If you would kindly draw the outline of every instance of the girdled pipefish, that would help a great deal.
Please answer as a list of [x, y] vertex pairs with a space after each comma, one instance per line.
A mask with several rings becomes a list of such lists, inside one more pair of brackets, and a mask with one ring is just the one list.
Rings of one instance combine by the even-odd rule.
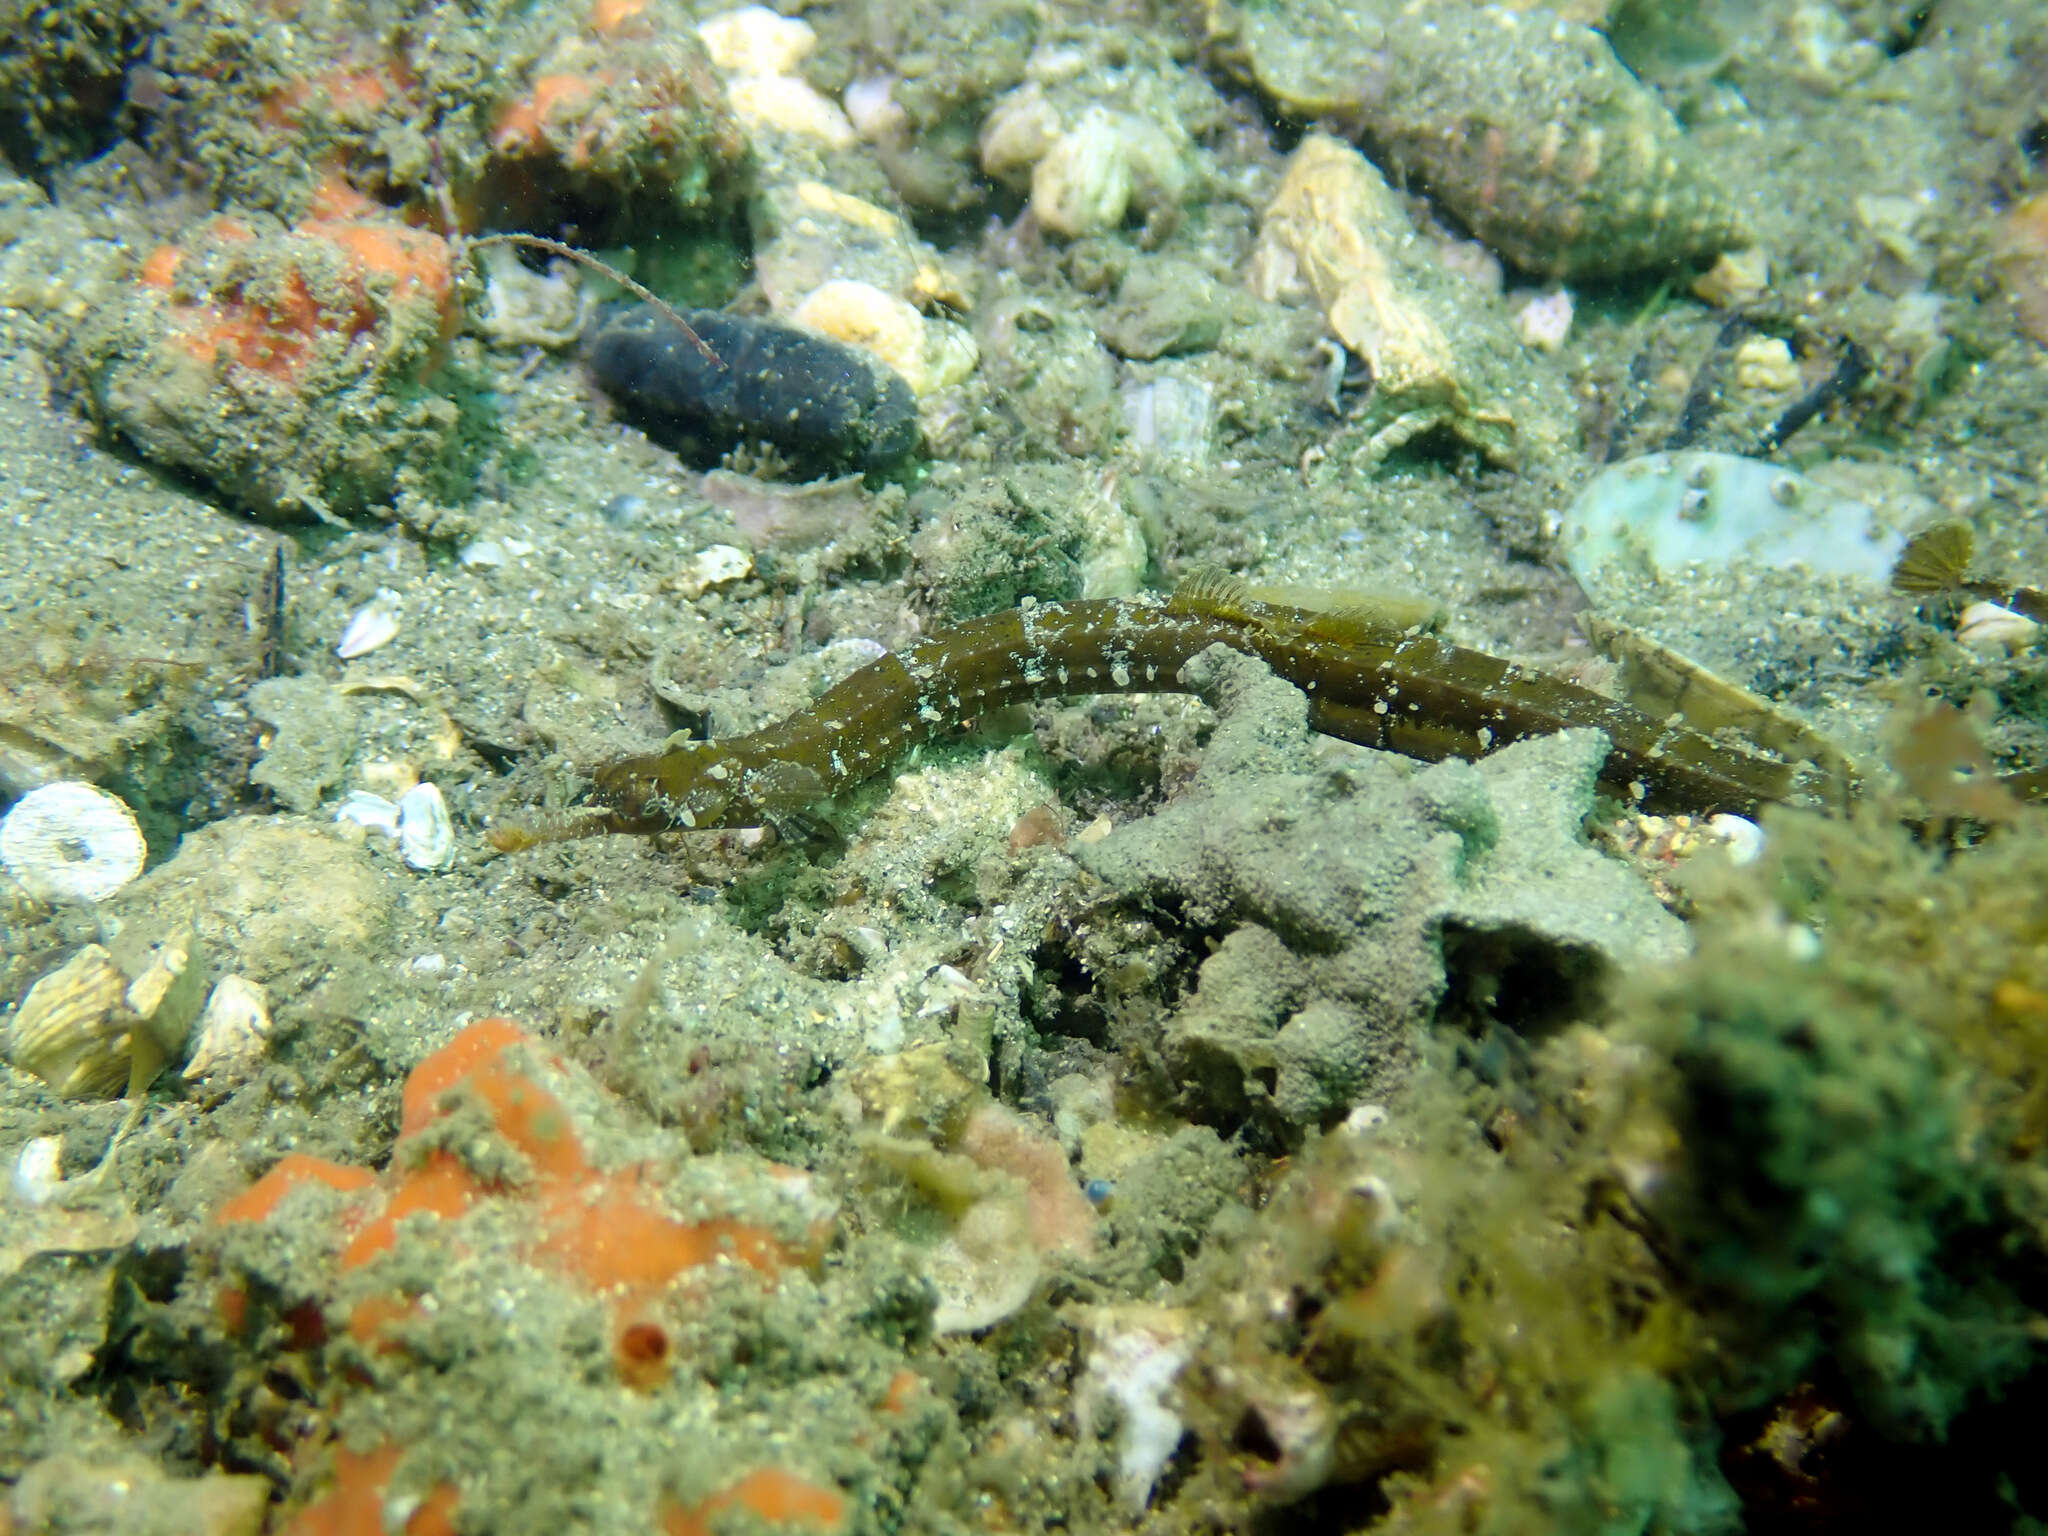
[[1220, 644], [1255, 655], [1308, 695], [1311, 724], [1330, 735], [1423, 758], [1475, 757], [1509, 743], [1571, 727], [1597, 726], [1613, 743], [1602, 781], [1618, 796], [1654, 808], [1752, 813], [1763, 803], [1837, 800], [1849, 788], [1829, 768], [1746, 753], [1686, 726], [1539, 671], [1452, 644], [1359, 601], [1260, 591], [1219, 572], [1195, 575], [1172, 595], [1030, 604], [935, 631], [855, 672], [822, 694], [812, 706], [761, 730], [717, 742], [687, 742], [659, 754], [629, 757], [596, 770], [594, 808], [543, 822], [502, 826], [492, 836], [502, 850], [592, 833], [751, 826], [803, 820], [807, 812], [891, 765], [902, 753], [978, 715], [1010, 705], [1071, 694], [1182, 691], [1179, 668], [1209, 645]]

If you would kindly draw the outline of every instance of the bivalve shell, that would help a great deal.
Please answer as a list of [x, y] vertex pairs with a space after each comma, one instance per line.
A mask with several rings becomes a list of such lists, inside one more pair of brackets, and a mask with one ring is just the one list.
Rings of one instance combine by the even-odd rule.
[[182, 1055], [188, 1031], [205, 989], [196, 936], [188, 928], [145, 949], [126, 938], [116, 942], [134, 953], [124, 961], [99, 944], [90, 944], [34, 985], [14, 1013], [7, 1032], [7, 1054], [15, 1066], [41, 1077], [65, 1098], [110, 1097], [136, 1092], [155, 1076], [165, 1060]]
[[123, 1003], [130, 982], [103, 946], [90, 943], [60, 967], [38, 980], [15, 1011], [8, 1033], [8, 1057], [16, 1066], [42, 1078], [65, 1097], [108, 1096], [125, 1084], [129, 1067], [126, 1038], [133, 1025]]
[[380, 589], [376, 596], [352, 615], [335, 647], [335, 654], [342, 660], [355, 659], [382, 647], [396, 637], [400, 626], [397, 595], [387, 589]]
[[266, 1053], [272, 1022], [263, 987], [245, 977], [230, 974], [215, 985], [196, 1028], [191, 1055], [181, 1075], [188, 1080], [211, 1079], [217, 1082], [235, 1083], [247, 1078]]
[[121, 799], [86, 783], [67, 781], [43, 786], [22, 797], [0, 822], [0, 862], [31, 894], [48, 901], [99, 903], [117, 892], [142, 872], [147, 845], [131, 811]]
[[453, 861], [454, 829], [443, 797], [436, 784], [423, 783], [408, 791], [398, 802], [398, 835], [401, 854], [407, 864], [416, 869], [435, 870], [446, 868]]

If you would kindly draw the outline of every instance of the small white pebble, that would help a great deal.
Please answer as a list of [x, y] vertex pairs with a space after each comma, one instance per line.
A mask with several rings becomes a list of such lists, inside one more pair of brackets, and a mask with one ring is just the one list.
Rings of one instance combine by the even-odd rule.
[[1726, 845], [1731, 862], [1738, 866], [1745, 866], [1755, 862], [1763, 851], [1765, 836], [1761, 827], [1752, 820], [1733, 814], [1723, 813], [1712, 816], [1707, 823], [1708, 829]]
[[1375, 1103], [1361, 1103], [1353, 1108], [1347, 1115], [1340, 1128], [1343, 1133], [1349, 1135], [1360, 1135], [1370, 1133], [1387, 1123], [1388, 1115], [1384, 1107]]
[[894, 136], [909, 127], [909, 119], [903, 108], [893, 100], [894, 76], [881, 75], [864, 77], [851, 82], [843, 92], [842, 103], [847, 116], [863, 139], [873, 142]]
[[1518, 337], [1526, 345], [1543, 352], [1557, 352], [1563, 345], [1571, 331], [1575, 310], [1571, 294], [1561, 289], [1553, 293], [1534, 296], [1514, 313], [1513, 324]]

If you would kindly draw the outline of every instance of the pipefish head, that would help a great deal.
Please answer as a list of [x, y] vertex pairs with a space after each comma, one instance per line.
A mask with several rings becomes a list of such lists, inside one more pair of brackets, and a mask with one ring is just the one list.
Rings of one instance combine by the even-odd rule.
[[739, 783], [724, 753], [703, 742], [685, 742], [664, 753], [629, 757], [599, 767], [594, 773], [594, 797], [623, 817], [645, 822], [656, 821], [679, 827], [710, 827], [738, 824], [728, 819]]

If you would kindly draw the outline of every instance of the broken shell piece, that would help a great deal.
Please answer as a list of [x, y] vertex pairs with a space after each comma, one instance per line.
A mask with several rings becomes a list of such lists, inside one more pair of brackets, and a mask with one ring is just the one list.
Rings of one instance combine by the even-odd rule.
[[423, 783], [408, 791], [398, 802], [398, 836], [401, 854], [407, 864], [416, 869], [435, 870], [445, 868], [453, 861], [454, 829], [443, 797], [436, 784]]
[[204, 969], [198, 963], [198, 937], [188, 929], [152, 946], [139, 964], [122, 964], [122, 956], [116, 954], [116, 962], [132, 978], [122, 1000], [128, 1011], [147, 1022], [165, 1054], [182, 1053], [187, 1032], [204, 994]]
[[2024, 615], [1996, 603], [1980, 601], [1966, 605], [1958, 616], [1956, 638], [1965, 647], [1980, 654], [2016, 654], [2033, 646], [2039, 638], [2041, 625]]
[[245, 977], [229, 974], [215, 986], [197, 1026], [190, 1058], [181, 1074], [188, 1080], [208, 1078], [235, 1083], [245, 1079], [266, 1054], [272, 1023], [263, 987]]
[[398, 634], [399, 622], [396, 594], [382, 588], [371, 601], [357, 610], [351, 618], [335, 648], [336, 655], [343, 660], [353, 659], [367, 654], [389, 643]]
[[204, 984], [195, 937], [188, 931], [155, 946], [131, 966], [123, 966], [106, 948], [92, 943], [34, 985], [16, 1010], [7, 1033], [7, 1055], [17, 1067], [41, 1077], [65, 1098], [132, 1096], [153, 1079], [165, 1059], [180, 1054]]
[[1132, 166], [1124, 148], [1120, 122], [1108, 112], [1092, 111], [1075, 129], [1060, 136], [1034, 168], [1031, 185], [1031, 209], [1041, 223], [1058, 234], [1073, 237], [1111, 230], [1122, 222], [1133, 192]]
[[920, 397], [965, 379], [978, 361], [978, 348], [969, 332], [943, 321], [927, 320], [912, 303], [860, 281], [835, 277], [811, 292], [789, 314], [791, 322], [872, 353], [900, 375]]
[[1802, 376], [1788, 344], [1781, 338], [1772, 336], [1751, 336], [1738, 347], [1733, 358], [1734, 386], [1743, 393], [1776, 396], [1790, 395], [1801, 387]]
[[61, 1137], [43, 1136], [32, 1139], [21, 1148], [13, 1172], [10, 1187], [12, 1196], [16, 1203], [29, 1206], [47, 1205], [62, 1185], [61, 1160]]
[[1692, 291], [1696, 297], [1717, 308], [1731, 308], [1750, 303], [1761, 297], [1769, 288], [1771, 272], [1768, 253], [1758, 247], [1722, 252], [1709, 270], [1694, 281]]
[[396, 837], [399, 833], [399, 809], [397, 804], [383, 796], [364, 790], [350, 792], [337, 810], [335, 820], [353, 822], [369, 831], [378, 832], [388, 837]]
[[1484, 311], [1461, 293], [1455, 303], [1417, 255], [1421, 243], [1412, 220], [1386, 179], [1357, 151], [1327, 135], [1313, 134], [1299, 145], [1265, 214], [1248, 270], [1247, 284], [1259, 298], [1277, 302], [1305, 288], [1314, 298], [1339, 342], [1368, 365], [1374, 386], [1359, 425], [1369, 432], [1368, 457], [1375, 462], [1425, 431], [1444, 427], [1498, 465], [1514, 463], [1522, 433], [1513, 415], [1484, 396], [1478, 360], [1485, 352], [1482, 333], [1461, 330], [1468, 344], [1455, 346], [1448, 325], [1457, 325], [1461, 306], [1472, 311], [1465, 322], [1477, 324]]
[[690, 559], [676, 579], [677, 587], [685, 597], [693, 599], [713, 588], [723, 586], [748, 576], [753, 570], [753, 560], [748, 552], [735, 546], [724, 544], [714, 544], [703, 549]]
[[89, 784], [69, 781], [46, 785], [23, 796], [0, 822], [0, 861], [25, 889], [43, 900], [97, 903], [114, 894], [140, 874], [146, 855], [146, 843], [132, 813], [122, 800]]

